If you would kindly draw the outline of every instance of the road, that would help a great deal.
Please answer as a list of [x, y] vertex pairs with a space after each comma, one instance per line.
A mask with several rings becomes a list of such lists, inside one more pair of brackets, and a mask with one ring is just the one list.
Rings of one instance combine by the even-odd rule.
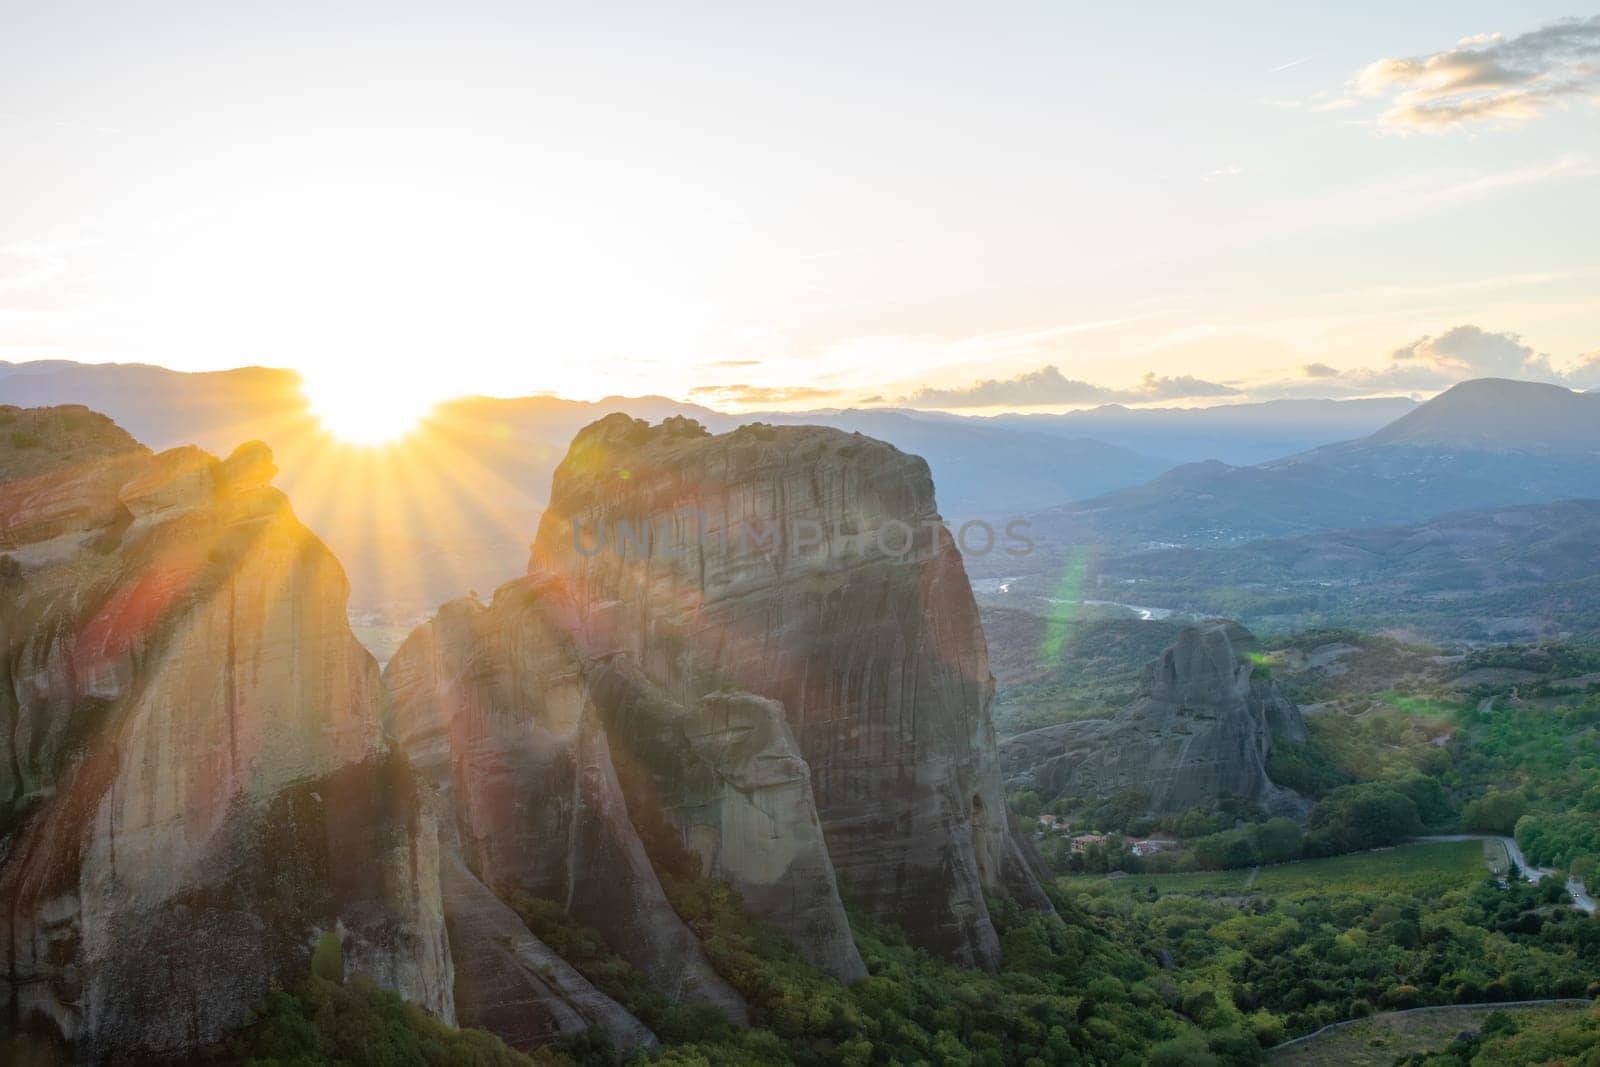
[[[1513, 838], [1499, 835], [1460, 834], [1456, 835], [1434, 835], [1412, 839], [1424, 843], [1444, 843], [1462, 841], [1497, 841], [1504, 847], [1509, 858], [1523, 874], [1527, 881], [1535, 883], [1554, 873], [1553, 869], [1536, 867], [1530, 864]], [[1580, 878], [1572, 877], [1567, 880], [1566, 887], [1575, 907], [1593, 915], [1597, 909], [1596, 902], [1587, 891], [1584, 883]]]

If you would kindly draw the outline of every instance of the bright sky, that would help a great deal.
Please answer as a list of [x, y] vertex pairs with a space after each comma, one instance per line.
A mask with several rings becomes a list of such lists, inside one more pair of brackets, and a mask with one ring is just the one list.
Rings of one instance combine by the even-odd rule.
[[545, 10], [526, 4], [397, 5], [23, 2], [0, 0], [0, 359], [141, 360], [189, 370], [257, 363], [300, 368], [315, 385], [403, 405], [460, 393], [660, 393], [726, 407], [809, 407], [881, 400], [966, 409], [1433, 390], [1453, 378], [1502, 371], [1600, 385], [1600, 246], [1600, 14], [1572, 3], [1340, 3], [1315, 14], [1284, 4], [670, 5]]

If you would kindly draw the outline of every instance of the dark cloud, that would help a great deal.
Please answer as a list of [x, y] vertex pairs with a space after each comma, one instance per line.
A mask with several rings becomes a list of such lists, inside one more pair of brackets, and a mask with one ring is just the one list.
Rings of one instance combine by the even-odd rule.
[[1325, 363], [1315, 362], [1302, 367], [1305, 377], [1322, 379], [1339, 377], [1341, 372], [1337, 369]]
[[1241, 391], [1234, 387], [1189, 376], [1168, 377], [1147, 373], [1138, 386], [1130, 389], [1116, 389], [1064, 376], [1055, 365], [1047, 365], [1038, 370], [1021, 374], [1013, 378], [981, 380], [970, 386], [953, 388], [924, 388], [904, 399], [905, 403], [926, 407], [989, 407], [996, 406], [1029, 407], [1091, 403], [1135, 403], [1238, 395]]
[[1380, 60], [1367, 66], [1357, 77], [1354, 88], [1359, 95], [1388, 98], [1379, 122], [1398, 129], [1433, 130], [1489, 121], [1518, 122], [1534, 118], [1560, 100], [1594, 94], [1600, 83], [1600, 16], [1564, 19], [1509, 39], [1494, 33], [1463, 39], [1453, 48], [1410, 58]]

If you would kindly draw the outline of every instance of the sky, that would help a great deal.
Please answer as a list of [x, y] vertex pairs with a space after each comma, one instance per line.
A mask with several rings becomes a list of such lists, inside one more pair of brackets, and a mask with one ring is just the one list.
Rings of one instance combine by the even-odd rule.
[[966, 411], [1057, 410], [1097, 403], [1197, 404], [1291, 396], [1423, 395], [1483, 373], [1600, 386], [1600, 8], [1565, 3], [1285, 4], [587, 4], [77, 3], [0, 1], [0, 360], [145, 361], [187, 370], [259, 364], [298, 368], [312, 389], [401, 408], [459, 394], [661, 394], [735, 410], [888, 404]]

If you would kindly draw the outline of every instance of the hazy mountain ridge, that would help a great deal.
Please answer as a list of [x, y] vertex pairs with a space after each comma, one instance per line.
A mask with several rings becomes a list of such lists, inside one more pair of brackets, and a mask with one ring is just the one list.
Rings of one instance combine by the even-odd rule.
[[1418, 407], [1417, 401], [1404, 397], [1363, 399], [1286, 399], [1254, 403], [1233, 403], [1201, 408], [1132, 409], [1118, 404], [1063, 414], [1009, 414], [986, 417], [982, 421], [1049, 434], [1080, 435], [1184, 462], [1216, 460], [1233, 465], [1247, 465], [1307, 451], [1324, 444], [1367, 436]]
[[[1214, 545], [1328, 529], [1416, 522], [1453, 511], [1546, 502], [1591, 495], [1600, 454], [1600, 406], [1581, 393], [1536, 383], [1486, 380], [1460, 384], [1369, 437], [1249, 467], [1210, 462], [1177, 467], [1149, 483], [1041, 513], [1035, 519], [1038, 535], [1058, 549], [1075, 544], [1105, 546], [1116, 552], [1153, 544]], [[1516, 428], [1516, 436], [1495, 430], [1493, 411]], [[1526, 404], [1534, 414], [1518, 416]]]
[[[486, 592], [520, 573], [555, 468], [579, 428], [619, 411], [654, 421], [686, 415], [719, 433], [756, 420], [785, 425], [822, 424], [887, 440], [930, 461], [947, 515], [959, 519], [981, 514], [1007, 516], [1141, 482], [1165, 469], [1167, 461], [1090, 440], [1068, 440], [966, 420], [952, 423], [895, 412], [849, 411], [731, 415], [661, 397], [610, 397], [593, 403], [550, 397], [509, 398], [465, 397], [444, 402], [420, 427], [414, 441], [380, 452], [344, 446], [319, 427], [293, 372], [253, 368], [192, 375], [147, 365], [13, 364], [0, 379], [0, 401], [30, 405], [82, 403], [106, 412], [156, 448], [192, 443], [224, 452], [242, 440], [261, 439], [273, 446], [281, 471], [279, 483], [350, 570], [353, 608], [381, 619], [410, 624], [438, 603], [474, 589]], [[425, 514], [393, 507], [400, 483], [420, 481], [432, 498]]]

